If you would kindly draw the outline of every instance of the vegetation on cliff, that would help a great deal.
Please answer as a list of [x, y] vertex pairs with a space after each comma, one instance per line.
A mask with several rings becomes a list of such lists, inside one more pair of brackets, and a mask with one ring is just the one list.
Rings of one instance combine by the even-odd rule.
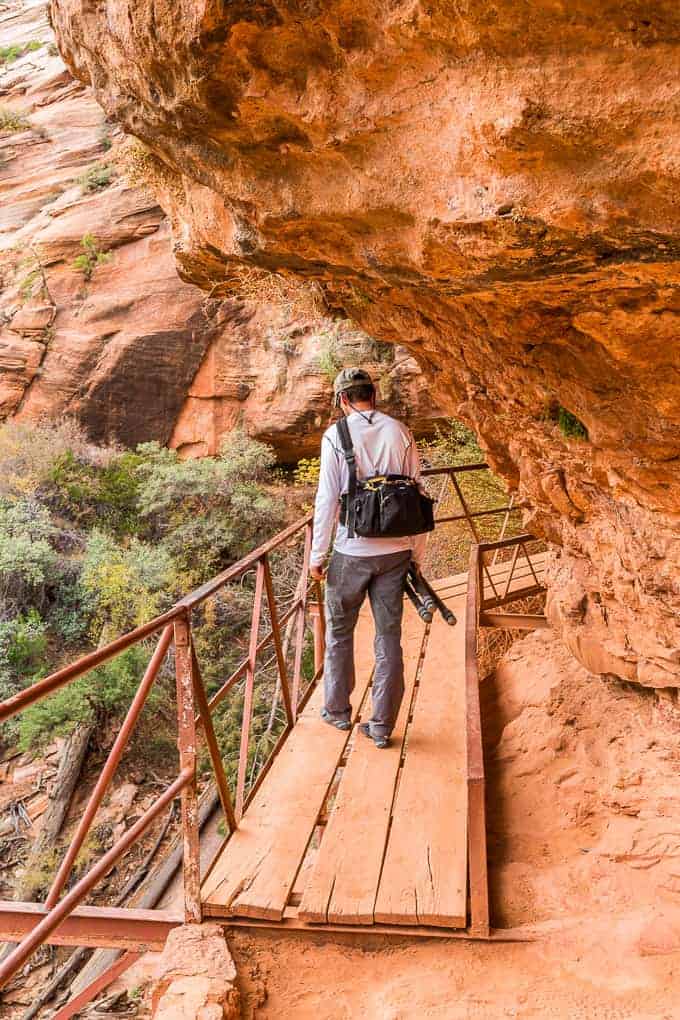
[[[132, 451], [91, 446], [71, 422], [51, 426], [7, 423], [0, 431], [0, 697], [6, 697], [94, 645], [138, 624], [169, 607], [183, 593], [238, 558], [282, 523], [282, 504], [271, 491], [272, 450], [236, 432], [223, 442], [218, 457], [180, 462], [176, 453], [152, 442]], [[18, 738], [22, 746], [29, 747], [94, 717], [101, 721], [126, 709], [151, 649], [139, 645], [20, 715], [18, 729], [6, 725], [1, 735], [5, 743]], [[173, 700], [170, 669], [147, 707], [147, 716]], [[198, 640], [212, 644], [218, 637], [215, 625], [198, 628]], [[218, 648], [210, 649], [216, 672], [225, 664]]]

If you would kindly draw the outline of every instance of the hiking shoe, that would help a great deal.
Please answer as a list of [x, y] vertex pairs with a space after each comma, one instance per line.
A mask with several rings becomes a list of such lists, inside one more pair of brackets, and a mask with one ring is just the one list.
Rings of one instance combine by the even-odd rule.
[[359, 727], [360, 732], [370, 739], [372, 739], [375, 745], [379, 749], [386, 749], [389, 745], [389, 738], [382, 736], [373, 736], [370, 731], [370, 727], [368, 723], [360, 723], [358, 729]]
[[349, 731], [351, 728], [351, 723], [347, 720], [339, 720], [333, 719], [325, 708], [322, 708], [320, 714], [324, 722], [342, 731]]

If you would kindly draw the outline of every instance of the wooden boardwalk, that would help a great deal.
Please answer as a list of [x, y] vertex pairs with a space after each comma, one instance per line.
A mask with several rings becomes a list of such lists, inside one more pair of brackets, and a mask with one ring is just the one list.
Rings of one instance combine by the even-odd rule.
[[[357, 683], [352, 702], [354, 727], [346, 734], [326, 725], [319, 716], [323, 695], [321, 683], [313, 693], [236, 830], [226, 842], [201, 888], [205, 915], [235, 923], [258, 920], [273, 925], [379, 927], [425, 933], [466, 928], [468, 911], [468, 737], [465, 666], [465, 625], [467, 574], [438, 581], [437, 586], [459, 621], [449, 628], [439, 616], [427, 628], [406, 600], [403, 635], [406, 692], [389, 749], [380, 751], [358, 731], [357, 723], [370, 717], [373, 627], [369, 606], [362, 608], [355, 639]], [[506, 563], [491, 568], [493, 579], [503, 585], [509, 569]], [[512, 586], [526, 585], [528, 565], [515, 569]], [[543, 570], [543, 556], [531, 558], [537, 572]]]

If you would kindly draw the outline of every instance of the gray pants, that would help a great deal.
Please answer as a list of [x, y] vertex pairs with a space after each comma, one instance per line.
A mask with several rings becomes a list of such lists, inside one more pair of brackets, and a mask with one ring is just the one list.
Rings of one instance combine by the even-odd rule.
[[389, 736], [394, 726], [404, 693], [403, 660], [401, 645], [401, 629], [403, 606], [403, 587], [412, 552], [408, 551], [361, 558], [333, 552], [326, 580], [326, 645], [324, 669], [325, 709], [334, 720], [350, 720], [350, 695], [355, 685], [354, 650], [354, 629], [367, 591], [375, 623], [375, 669], [372, 691], [372, 716], [370, 720], [371, 736]]

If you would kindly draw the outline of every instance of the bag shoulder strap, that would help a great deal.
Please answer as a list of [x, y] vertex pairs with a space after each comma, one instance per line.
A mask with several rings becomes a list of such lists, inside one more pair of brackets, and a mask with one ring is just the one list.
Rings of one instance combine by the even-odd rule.
[[355, 502], [357, 478], [355, 453], [348, 424], [344, 416], [336, 422], [337, 429], [345, 460], [347, 464], [349, 476], [349, 482], [347, 500], [347, 520], [348, 538], [355, 538]]

